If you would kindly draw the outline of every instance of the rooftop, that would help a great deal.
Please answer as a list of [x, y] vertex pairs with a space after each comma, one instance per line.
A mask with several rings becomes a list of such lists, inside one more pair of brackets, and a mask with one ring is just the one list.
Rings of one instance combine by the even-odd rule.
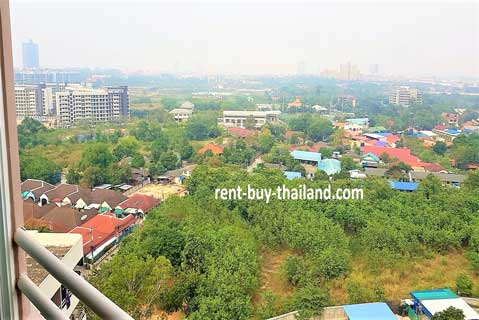
[[299, 150], [295, 150], [291, 152], [291, 155], [294, 159], [306, 161], [318, 162], [321, 161], [321, 153], [315, 152], [303, 151]]
[[344, 310], [347, 315], [349, 320], [397, 320], [397, 318], [391, 310], [386, 303], [377, 302], [375, 303], [368, 303], [352, 305], [345, 305]]

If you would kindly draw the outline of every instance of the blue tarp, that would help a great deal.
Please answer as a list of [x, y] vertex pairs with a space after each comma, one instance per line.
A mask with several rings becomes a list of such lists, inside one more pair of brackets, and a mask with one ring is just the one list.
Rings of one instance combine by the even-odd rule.
[[387, 146], [387, 142], [383, 141], [378, 141], [374, 144], [376, 145], [374, 146], [385, 147]]
[[397, 190], [404, 191], [414, 191], [418, 188], [419, 184], [420, 183], [414, 182], [405, 182], [395, 181], [391, 181], [389, 182], [392, 188]]
[[321, 153], [305, 151], [296, 150], [291, 152], [291, 156], [295, 159], [305, 161], [319, 162], [321, 159]]
[[297, 178], [301, 178], [301, 172], [296, 172], [286, 171], [283, 173], [285, 177], [289, 180], [292, 180]]
[[397, 320], [397, 317], [393, 313], [386, 303], [378, 302], [374, 303], [369, 303], [352, 305], [348, 305], [344, 306], [344, 310], [347, 315], [349, 320]]

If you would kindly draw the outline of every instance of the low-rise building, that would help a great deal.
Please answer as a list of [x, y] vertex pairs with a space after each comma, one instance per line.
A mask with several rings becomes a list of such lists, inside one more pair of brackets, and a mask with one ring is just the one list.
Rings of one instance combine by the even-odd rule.
[[411, 88], [407, 86], [400, 86], [395, 88], [389, 92], [389, 103], [394, 104], [401, 105], [407, 107], [413, 104], [422, 104], [422, 96], [421, 92], [417, 89]]
[[223, 111], [223, 117], [219, 119], [219, 124], [228, 127], [246, 128], [247, 123], [249, 118], [253, 123], [254, 128], [258, 129], [267, 123], [278, 123], [281, 111], [277, 110], [269, 111], [250, 111], [247, 110], [243, 111]]
[[[34, 259], [27, 255], [26, 260], [28, 277], [37, 285], [44, 295], [50, 299], [63, 313], [66, 319], [71, 319], [73, 313], [80, 300], [72, 294], [69, 289], [64, 286], [51, 275]], [[36, 231], [27, 231], [31, 236], [58, 258], [69, 268], [73, 269], [81, 262], [83, 257], [82, 242], [82, 238], [79, 234], [61, 233], [40, 233]], [[74, 317], [74, 319], [85, 319], [82, 317]], [[40, 318], [40, 312], [38, 312]]]
[[174, 109], [169, 112], [173, 117], [176, 122], [182, 122], [186, 121], [192, 116], [193, 112], [193, 110], [191, 109], [177, 108], [175, 109]]
[[312, 164], [317, 166], [318, 164], [321, 160], [321, 153], [315, 152], [303, 151], [299, 150], [295, 150], [290, 153], [292, 157], [296, 160], [299, 160], [301, 163]]

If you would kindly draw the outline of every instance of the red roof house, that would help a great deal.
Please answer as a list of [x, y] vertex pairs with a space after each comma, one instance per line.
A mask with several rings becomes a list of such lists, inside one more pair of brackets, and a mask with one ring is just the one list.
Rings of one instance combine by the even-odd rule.
[[386, 153], [391, 158], [395, 158], [399, 161], [411, 166], [422, 167], [430, 163], [421, 162], [419, 158], [411, 154], [409, 148], [394, 148], [375, 146], [363, 146], [362, 149], [362, 154], [372, 153], [381, 158], [382, 154]]
[[257, 134], [257, 131], [253, 130], [245, 129], [244, 128], [230, 127], [229, 129], [228, 127], [228, 132], [233, 135], [241, 137], [246, 137], [253, 136]]
[[150, 196], [141, 194], [133, 194], [133, 195], [119, 205], [123, 210], [130, 209], [136, 209], [140, 210], [144, 213], [148, 213], [150, 210], [154, 208], [160, 204], [160, 201]]
[[129, 228], [135, 224], [136, 218], [132, 215], [128, 215], [121, 219], [111, 215], [105, 215], [97, 215], [85, 223], [73, 229], [70, 233], [76, 233], [82, 235], [83, 241], [83, 250], [85, 255], [91, 254], [93, 251], [93, 257], [96, 257], [95, 250], [101, 249], [101, 246], [114, 241], [120, 236]]
[[204, 154], [207, 150], [211, 151], [214, 155], [221, 155], [223, 152], [223, 147], [216, 145], [212, 143], [209, 143], [207, 144], [198, 150], [199, 155], [200, 154]]

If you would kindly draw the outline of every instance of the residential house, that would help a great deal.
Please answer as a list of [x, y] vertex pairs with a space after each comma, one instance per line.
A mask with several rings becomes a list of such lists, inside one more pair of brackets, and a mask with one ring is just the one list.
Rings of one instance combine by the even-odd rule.
[[137, 220], [133, 215], [129, 214], [122, 218], [118, 218], [110, 214], [99, 214], [86, 222], [70, 231], [70, 233], [81, 234], [83, 241], [83, 254], [88, 261], [95, 261], [104, 254], [107, 250], [113, 246], [123, 237], [132, 232]]
[[97, 215], [97, 210], [93, 209], [85, 210], [81, 212], [75, 208], [63, 206], [64, 207], [56, 207], [51, 210], [40, 219], [37, 222], [41, 224], [45, 227], [49, 229], [50, 231], [63, 233], [64, 232], [68, 232], [91, 219]]
[[45, 192], [40, 195], [39, 200], [40, 205], [42, 205], [52, 203], [56, 203], [61, 205], [63, 200], [64, 199], [69, 195], [78, 192], [79, 187], [77, 185], [69, 184], [60, 184], [54, 188]]
[[298, 160], [302, 163], [304, 163], [316, 165], [321, 161], [321, 153], [315, 152], [303, 151], [299, 150], [295, 150], [291, 152], [291, 156], [296, 160]]
[[55, 188], [55, 186], [41, 180], [32, 179], [28, 179], [24, 181], [21, 183], [22, 199], [25, 199], [30, 198], [34, 201], [38, 201], [41, 195], [46, 192]]
[[[26, 257], [26, 271], [28, 276], [43, 294], [57, 306], [62, 312], [66, 319], [71, 319], [73, 313], [80, 300], [72, 294], [69, 290], [58, 281], [34, 259], [27, 254]], [[73, 270], [83, 259], [82, 241], [81, 236], [75, 234], [61, 233], [40, 233], [36, 231], [27, 231], [39, 244], [43, 246], [59, 259], [61, 260], [64, 265]], [[38, 310], [38, 319], [43, 318]], [[82, 317], [78, 317], [77, 319], [82, 319]]]
[[122, 210], [124, 214], [134, 214], [132, 215], [142, 216], [160, 204], [160, 201], [150, 196], [142, 194], [134, 194], [117, 206]]
[[217, 155], [221, 155], [223, 152], [223, 147], [212, 143], [209, 143], [207, 144], [198, 150], [199, 155], [200, 154], [203, 154], [208, 151], [211, 151], [212, 154]]
[[231, 127], [226, 129], [229, 131], [227, 132], [231, 134], [231, 135], [239, 137], [244, 138], [257, 135], [259, 131], [246, 129], [243, 128]]

